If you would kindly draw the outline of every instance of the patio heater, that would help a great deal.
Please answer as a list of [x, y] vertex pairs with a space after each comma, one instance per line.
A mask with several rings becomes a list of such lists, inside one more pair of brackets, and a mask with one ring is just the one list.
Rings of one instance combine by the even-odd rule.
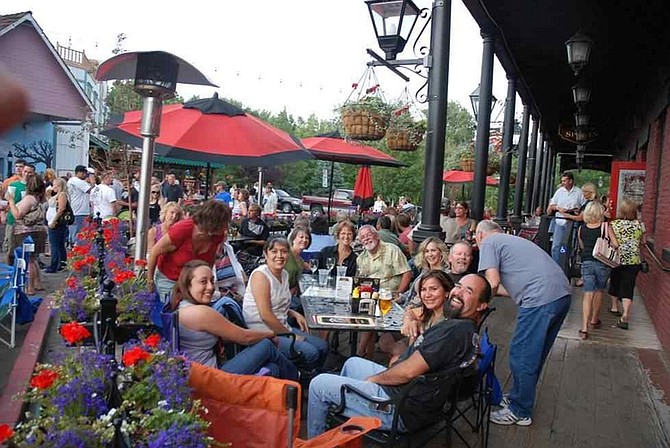
[[132, 52], [119, 54], [107, 60], [100, 65], [95, 76], [98, 81], [134, 79], [134, 90], [143, 97], [142, 119], [140, 126], [140, 132], [143, 138], [140, 185], [135, 238], [135, 260], [144, 260], [146, 256], [147, 236], [149, 221], [149, 199], [155, 144], [155, 139], [159, 136], [163, 100], [174, 97], [177, 83], [182, 83], [217, 87], [192, 65], [180, 58], [170, 53], [158, 51]]

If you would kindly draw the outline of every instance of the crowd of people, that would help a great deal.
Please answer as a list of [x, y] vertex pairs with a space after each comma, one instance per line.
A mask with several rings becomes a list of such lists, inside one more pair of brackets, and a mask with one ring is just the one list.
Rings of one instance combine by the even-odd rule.
[[[305, 216], [297, 219], [287, 238], [271, 235], [264, 217], [273, 192], [271, 183], [263, 188], [269, 198], [262, 205], [251, 200], [247, 189], [232, 192], [220, 182], [213, 198], [195, 206], [186, 204], [172, 175], [151, 184], [150, 203], [151, 227], [148, 234], [147, 287], [156, 292], [169, 309], [180, 312], [180, 348], [192, 360], [236, 374], [255, 374], [263, 370], [275, 377], [297, 380], [302, 370], [310, 373], [308, 420], [310, 437], [324, 431], [327, 407], [338, 402], [341, 383], [352, 384], [379, 397], [396, 397], [401, 386], [416, 376], [474, 362], [477, 355], [472, 336], [492, 296], [510, 296], [520, 307], [510, 349], [512, 388], [490, 420], [501, 425], [531, 425], [537, 381], [547, 356], [571, 305], [572, 287], [553, 256], [563, 248], [571, 223], [576, 221], [584, 286], [582, 339], [601, 324], [599, 313], [609, 279], [610, 312], [621, 314], [616, 326], [628, 328], [644, 230], [635, 202], [623, 198], [615, 220], [599, 200], [592, 183], [577, 189], [570, 173], [564, 173], [561, 186], [551, 200], [547, 212], [555, 215], [551, 256], [530, 241], [506, 233], [493, 220], [474, 221], [465, 202], [443, 203], [441, 224], [446, 238], [429, 238], [416, 245], [413, 240], [413, 218], [396, 207], [385, 207], [372, 225], [357, 226], [342, 214], [332, 228]], [[47, 234], [51, 245], [51, 261], [45, 272], [61, 271], [67, 259], [66, 245], [76, 235], [86, 217], [99, 214], [104, 220], [136, 209], [139, 189], [133, 182], [118, 182], [113, 172], [97, 173], [83, 166], [75, 167], [75, 175], [66, 181], [50, 172], [38, 175], [32, 165], [17, 160], [15, 176], [3, 183], [8, 248], [15, 249], [28, 234], [34, 239], [37, 254], [43, 252]], [[327, 334], [311, 334], [300, 305], [302, 275], [329, 268], [333, 277], [342, 266], [347, 276], [379, 279], [380, 287], [394, 292], [395, 299], [406, 311], [400, 338], [362, 331], [356, 351], [339, 374], [321, 373], [330, 349]], [[401, 426], [406, 429], [416, 428], [435, 415], [434, 401], [416, 402], [414, 408], [401, 411]], [[592, 255], [597, 238], [606, 237], [619, 252], [622, 265], [612, 270]], [[316, 234], [332, 232], [332, 242], [313, 257], [304, 257]], [[388, 414], [352, 403], [350, 415], [375, 415], [388, 427]], [[28, 294], [41, 288], [37, 257], [33, 257]], [[237, 258], [242, 252], [259, 260], [252, 272], [245, 272]], [[221, 301], [239, 307], [239, 318], [234, 319], [215, 305]], [[233, 247], [229, 232], [234, 225], [245, 244]], [[372, 362], [376, 352], [389, 358], [388, 367]], [[241, 347], [233, 353], [219, 350], [221, 341]]]

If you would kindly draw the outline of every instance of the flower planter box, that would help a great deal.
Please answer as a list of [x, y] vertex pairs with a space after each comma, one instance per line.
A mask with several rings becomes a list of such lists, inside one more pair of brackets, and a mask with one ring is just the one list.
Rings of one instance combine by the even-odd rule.
[[[147, 334], [160, 332], [160, 328], [152, 324], [126, 323], [121, 323], [116, 325], [115, 334], [116, 344], [123, 344], [134, 339], [139, 339], [139, 334], [142, 333]], [[95, 346], [94, 331], [94, 324], [91, 320], [84, 322], [78, 322], [90, 332], [91, 336], [83, 340], [79, 345], [90, 346]], [[59, 334], [60, 332], [60, 327], [66, 322], [60, 322], [59, 327]], [[98, 336], [102, 338], [103, 334]]]

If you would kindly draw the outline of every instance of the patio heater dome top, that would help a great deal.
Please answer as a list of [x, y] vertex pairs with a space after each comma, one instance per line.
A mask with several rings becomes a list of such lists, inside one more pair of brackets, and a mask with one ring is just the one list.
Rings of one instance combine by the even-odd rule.
[[147, 90], [156, 89], [174, 92], [178, 83], [219, 87], [209, 80], [205, 75], [192, 65], [183, 59], [170, 53], [162, 51], [146, 51], [144, 52], [128, 52], [117, 55], [103, 62], [96, 71], [95, 78], [100, 81], [111, 80], [134, 80], [136, 88]]

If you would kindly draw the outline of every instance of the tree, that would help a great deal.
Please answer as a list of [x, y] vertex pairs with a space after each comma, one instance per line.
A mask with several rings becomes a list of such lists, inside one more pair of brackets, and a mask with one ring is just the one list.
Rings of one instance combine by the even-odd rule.
[[54, 151], [51, 142], [44, 140], [39, 140], [35, 141], [32, 141], [28, 146], [20, 143], [13, 143], [14, 149], [14, 156], [19, 159], [23, 159], [32, 164], [44, 164], [47, 168], [51, 168], [54, 156]]
[[[133, 81], [125, 81], [115, 80], [106, 98], [106, 104], [112, 114], [121, 114], [133, 110], [138, 110], [142, 108], [142, 98], [139, 94], [135, 92]], [[175, 93], [175, 97], [164, 101], [164, 104], [176, 104], [184, 102], [182, 97]]]

